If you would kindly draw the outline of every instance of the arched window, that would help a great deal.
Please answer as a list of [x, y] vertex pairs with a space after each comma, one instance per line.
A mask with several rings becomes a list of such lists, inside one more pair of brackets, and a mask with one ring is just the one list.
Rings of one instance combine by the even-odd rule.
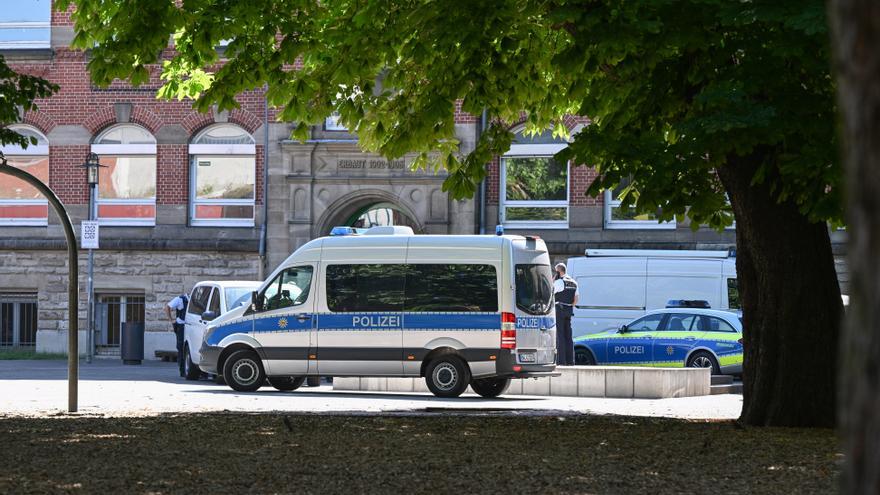
[[[48, 214], [48, 202], [37, 189], [23, 181], [2, 173], [0, 177], [0, 225], [15, 226], [47, 226]], [[9, 128], [29, 138], [36, 138], [37, 144], [31, 144], [26, 148], [15, 146], [7, 146], [0, 148], [10, 165], [28, 172], [48, 185], [49, 179], [49, 150], [47, 138], [35, 128], [23, 125], [14, 125]]]
[[525, 136], [520, 129], [509, 151], [501, 159], [500, 215], [502, 224], [515, 228], [568, 228], [569, 167], [567, 163], [559, 163], [552, 156], [566, 147], [568, 142], [553, 137], [550, 130], [536, 136]]
[[146, 130], [134, 124], [121, 124], [106, 129], [93, 142], [91, 149], [100, 156], [101, 167], [95, 201], [96, 217], [102, 225], [155, 225], [156, 211], [156, 186], [157, 152], [156, 139]]
[[190, 210], [191, 226], [233, 226], [252, 227], [254, 223], [256, 164], [256, 148], [254, 138], [240, 127], [230, 124], [218, 124], [207, 128], [195, 136], [189, 147], [191, 158], [191, 201]]

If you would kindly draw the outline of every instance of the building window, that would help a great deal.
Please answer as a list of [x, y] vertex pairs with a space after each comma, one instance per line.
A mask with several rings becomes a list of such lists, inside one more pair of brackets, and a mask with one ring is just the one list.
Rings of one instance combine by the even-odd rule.
[[338, 112], [334, 112], [325, 119], [324, 128], [325, 131], [348, 131], [347, 127], [343, 125], [340, 121], [340, 116]]
[[515, 228], [568, 228], [569, 164], [556, 161], [552, 156], [567, 146], [561, 143], [544, 143], [542, 144], [513, 144], [509, 152], [502, 157], [501, 168], [500, 213], [502, 224]]
[[143, 294], [100, 294], [96, 296], [95, 312], [97, 333], [95, 339], [95, 344], [99, 349], [118, 347], [121, 342], [121, 333], [123, 324], [137, 322], [143, 323], [145, 319], [145, 298]]
[[0, 49], [37, 49], [50, 47], [50, 32], [51, 0], [23, 0], [15, 3], [15, 7], [8, 7], [0, 10]]
[[191, 205], [190, 216], [192, 226], [233, 226], [250, 227], [254, 226], [256, 162], [256, 148], [254, 138], [241, 128], [230, 124], [220, 124], [208, 128], [196, 136], [189, 148], [191, 159]]
[[[48, 201], [37, 189], [22, 180], [5, 174], [0, 176], [0, 225], [13, 226], [47, 226], [48, 212]], [[30, 138], [36, 138], [37, 145], [30, 144], [26, 149], [15, 146], [7, 146], [0, 148], [7, 160], [9, 165], [25, 171], [36, 177], [48, 186], [49, 178], [49, 157], [48, 142], [45, 136], [35, 129], [28, 126], [11, 126], [10, 129]]]
[[623, 206], [620, 197], [631, 182], [628, 179], [623, 181], [613, 190], [606, 190], [604, 199], [605, 209], [605, 227], [608, 229], [675, 229], [676, 225], [675, 221], [658, 222], [658, 215], [654, 213], [649, 213], [637, 214], [633, 206]]
[[95, 201], [96, 217], [101, 225], [136, 225], [151, 226], [155, 225], [156, 209], [156, 140], [148, 131], [136, 125], [124, 124], [111, 127], [98, 136], [91, 148], [100, 156], [101, 169]]
[[35, 346], [37, 327], [37, 299], [36, 294], [0, 294], [0, 349], [5, 348], [31, 347]]

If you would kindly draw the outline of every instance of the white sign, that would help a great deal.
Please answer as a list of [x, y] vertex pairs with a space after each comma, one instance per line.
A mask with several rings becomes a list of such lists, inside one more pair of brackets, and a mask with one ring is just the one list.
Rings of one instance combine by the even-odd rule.
[[81, 226], [81, 249], [99, 249], [99, 226], [97, 221], [82, 221]]

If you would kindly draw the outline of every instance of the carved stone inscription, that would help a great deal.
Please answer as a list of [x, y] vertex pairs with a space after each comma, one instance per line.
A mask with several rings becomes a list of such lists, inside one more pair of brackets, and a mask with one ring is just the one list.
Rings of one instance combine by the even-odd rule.
[[337, 170], [403, 170], [405, 167], [405, 162], [403, 159], [393, 160], [369, 159], [340, 159], [337, 163]]

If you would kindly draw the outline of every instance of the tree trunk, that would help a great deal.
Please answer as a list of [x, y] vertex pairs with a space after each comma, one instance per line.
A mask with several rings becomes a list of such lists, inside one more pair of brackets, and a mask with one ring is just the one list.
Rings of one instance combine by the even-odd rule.
[[842, 348], [840, 420], [846, 462], [843, 479], [845, 493], [873, 494], [880, 493], [880, 50], [880, 4], [874, 0], [832, 0], [830, 4], [835, 62], [838, 81], [838, 95], [843, 118], [844, 155], [847, 174], [849, 247], [848, 252], [851, 277], [851, 296]]
[[762, 157], [758, 155], [732, 159], [718, 173], [729, 195], [737, 223], [737, 274], [743, 312], [744, 370], [743, 376], [744, 400], [741, 421], [749, 425], [833, 427], [835, 419], [835, 370], [842, 305], [827, 226], [823, 223], [810, 223], [791, 202], [779, 203], [773, 199], [768, 183], [752, 185], [752, 179]]

